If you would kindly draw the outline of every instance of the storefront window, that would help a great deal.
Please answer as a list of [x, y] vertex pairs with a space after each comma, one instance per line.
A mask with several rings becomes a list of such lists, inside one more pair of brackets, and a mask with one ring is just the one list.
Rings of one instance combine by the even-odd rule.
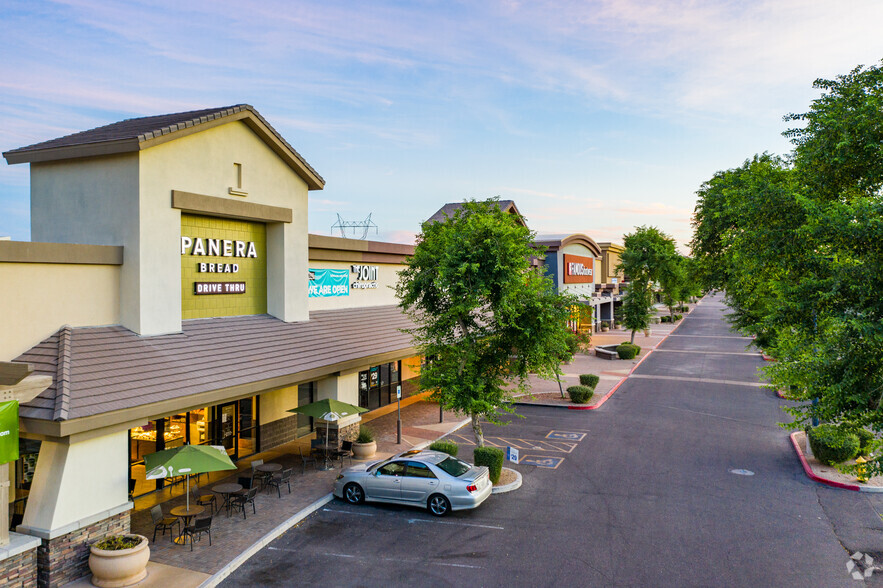
[[257, 432], [256, 397], [239, 400], [239, 414], [238, 457], [241, 458], [255, 453], [257, 446]]
[[400, 382], [401, 361], [397, 361], [372, 367], [359, 373], [359, 406], [372, 410], [396, 401], [396, 387]]
[[[316, 390], [317, 386], [315, 382], [298, 385], [298, 406], [304, 406], [315, 401], [316, 397]], [[297, 414], [297, 437], [301, 437], [310, 434], [314, 429], [314, 418], [305, 415]], [[367, 382], [367, 372], [362, 372], [359, 379], [360, 403], [362, 402], [363, 394], [363, 389], [365, 401], [367, 402], [367, 393], [368, 389]]]

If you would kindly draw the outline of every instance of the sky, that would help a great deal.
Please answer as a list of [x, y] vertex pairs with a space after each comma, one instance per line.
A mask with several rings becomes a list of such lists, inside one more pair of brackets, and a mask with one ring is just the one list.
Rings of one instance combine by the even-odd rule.
[[[684, 252], [698, 188], [717, 171], [735, 167], [758, 152], [788, 153], [784, 114], [806, 111], [819, 93], [811, 83], [883, 60], [883, 3], [878, 0], [824, 1], [484, 0], [480, 1], [196, 0], [174, 2], [143, 0], [5, 0], [0, 29], [0, 152], [129, 118], [246, 103], [253, 105], [326, 180], [325, 190], [310, 192], [309, 231], [329, 235], [339, 214], [344, 221], [363, 221], [369, 214], [378, 228], [369, 239], [411, 243], [423, 222], [445, 203], [493, 197], [513, 200], [538, 234], [583, 232], [598, 242], [619, 242], [637, 226], [654, 225], [674, 237]], [[30, 240], [28, 164], [9, 165], [0, 161], [0, 236]]]

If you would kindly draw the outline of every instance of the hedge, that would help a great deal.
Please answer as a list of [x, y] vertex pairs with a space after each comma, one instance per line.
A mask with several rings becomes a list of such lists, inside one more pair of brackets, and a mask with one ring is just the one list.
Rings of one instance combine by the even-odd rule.
[[594, 374], [581, 374], [579, 377], [580, 385], [590, 387], [593, 391], [599, 382], [599, 376]]
[[635, 358], [638, 353], [638, 349], [634, 345], [628, 344], [620, 344], [616, 349], [620, 359], [626, 360], [630, 360]]
[[458, 444], [452, 441], [448, 440], [440, 440], [432, 443], [429, 447], [430, 450], [446, 453], [454, 457], [458, 455], [459, 448]]
[[476, 447], [474, 450], [474, 462], [476, 466], [484, 466], [488, 467], [491, 482], [495, 484], [498, 483], [500, 477], [505, 455], [502, 449], [495, 447]]
[[821, 463], [831, 466], [845, 461], [854, 457], [859, 453], [860, 441], [857, 435], [832, 424], [822, 424], [809, 430], [807, 434], [808, 441], [814, 455]]
[[579, 404], [584, 404], [590, 401], [594, 393], [594, 390], [588, 386], [580, 385], [577, 385], [566, 388], [572, 402]]
[[859, 439], [860, 444], [859, 453], [861, 455], [867, 455], [871, 449], [871, 442], [876, 438], [873, 432], [863, 428], [858, 428], [852, 431]]
[[635, 343], [633, 343], [629, 341], [623, 341], [622, 344], [632, 345], [632, 346], [636, 348], [637, 352], [637, 354], [640, 354], [641, 350], [641, 347]]

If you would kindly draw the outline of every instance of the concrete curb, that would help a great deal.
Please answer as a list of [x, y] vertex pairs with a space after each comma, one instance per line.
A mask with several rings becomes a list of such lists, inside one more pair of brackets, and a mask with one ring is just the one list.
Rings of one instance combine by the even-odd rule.
[[806, 475], [812, 480], [835, 488], [868, 493], [883, 493], [883, 487], [862, 486], [855, 484], [851, 484], [839, 482], [821, 477], [814, 473], [796, 439], [798, 432], [794, 432], [789, 437]]
[[[226, 578], [259, 551], [286, 531], [293, 527], [323, 506], [334, 500], [333, 494], [329, 493], [298, 512], [290, 518], [278, 526], [244, 551], [199, 586], [199, 588], [213, 588]], [[472, 419], [464, 419], [439, 439], [444, 437], [470, 423]], [[412, 447], [411, 449], [423, 449], [429, 446], [433, 441], [426, 441]], [[518, 473], [518, 485], [521, 485], [521, 477]]]
[[282, 534], [300, 522], [315, 511], [333, 500], [334, 496], [330, 493], [319, 499], [278, 526], [235, 558], [212, 576], [201, 584], [199, 588], [213, 588], [226, 578], [260, 550]]
[[492, 494], [500, 494], [510, 492], [515, 490], [521, 487], [523, 480], [522, 474], [515, 470], [508, 468], [502, 468], [502, 469], [514, 472], [516, 475], [516, 480], [512, 483], [500, 486], [494, 486], [492, 490]]
[[684, 318], [678, 325], [668, 333], [651, 349], [647, 353], [644, 357], [640, 359], [618, 383], [607, 393], [602, 397], [598, 403], [590, 406], [553, 404], [549, 403], [515, 402], [513, 404], [518, 405], [551, 407], [572, 410], [595, 410], [601, 407], [618, 389], [628, 378], [655, 350], [660, 345], [682, 325]]

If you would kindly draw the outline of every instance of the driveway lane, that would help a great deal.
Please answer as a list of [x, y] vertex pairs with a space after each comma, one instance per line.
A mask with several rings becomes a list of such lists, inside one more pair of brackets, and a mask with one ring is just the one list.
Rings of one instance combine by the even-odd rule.
[[[522, 488], [511, 494], [493, 496], [476, 511], [455, 513], [438, 525], [424, 512], [401, 507], [365, 505], [356, 509], [336, 501], [281, 537], [236, 572], [224, 585], [276, 585], [288, 577], [309, 585], [320, 585], [509, 586], [855, 586], [846, 573], [846, 555], [828, 513], [839, 508], [860, 509], [853, 526], [868, 525], [869, 503], [837, 496], [842, 505], [825, 503], [826, 490], [805, 478], [780, 426], [782, 401], [763, 388], [683, 381], [630, 378], [600, 411], [585, 412], [525, 406], [518, 409], [525, 417], [504, 428], [486, 425], [485, 434], [513, 438], [542, 439], [551, 429], [587, 433], [556, 470], [516, 465], [525, 478]], [[721, 306], [704, 302], [697, 320], [685, 318], [676, 335], [686, 327], [695, 334], [733, 336], [724, 323], [701, 318], [701, 314], [722, 317]], [[705, 354], [653, 354], [686, 362], [712, 376], [721, 372], [706, 366]], [[737, 362], [722, 373], [751, 381], [756, 364]], [[737, 467], [755, 471], [755, 476], [740, 476], [729, 472]], [[647, 361], [639, 368], [651, 376], [655, 367]], [[461, 446], [461, 457], [471, 459], [471, 447]]]

